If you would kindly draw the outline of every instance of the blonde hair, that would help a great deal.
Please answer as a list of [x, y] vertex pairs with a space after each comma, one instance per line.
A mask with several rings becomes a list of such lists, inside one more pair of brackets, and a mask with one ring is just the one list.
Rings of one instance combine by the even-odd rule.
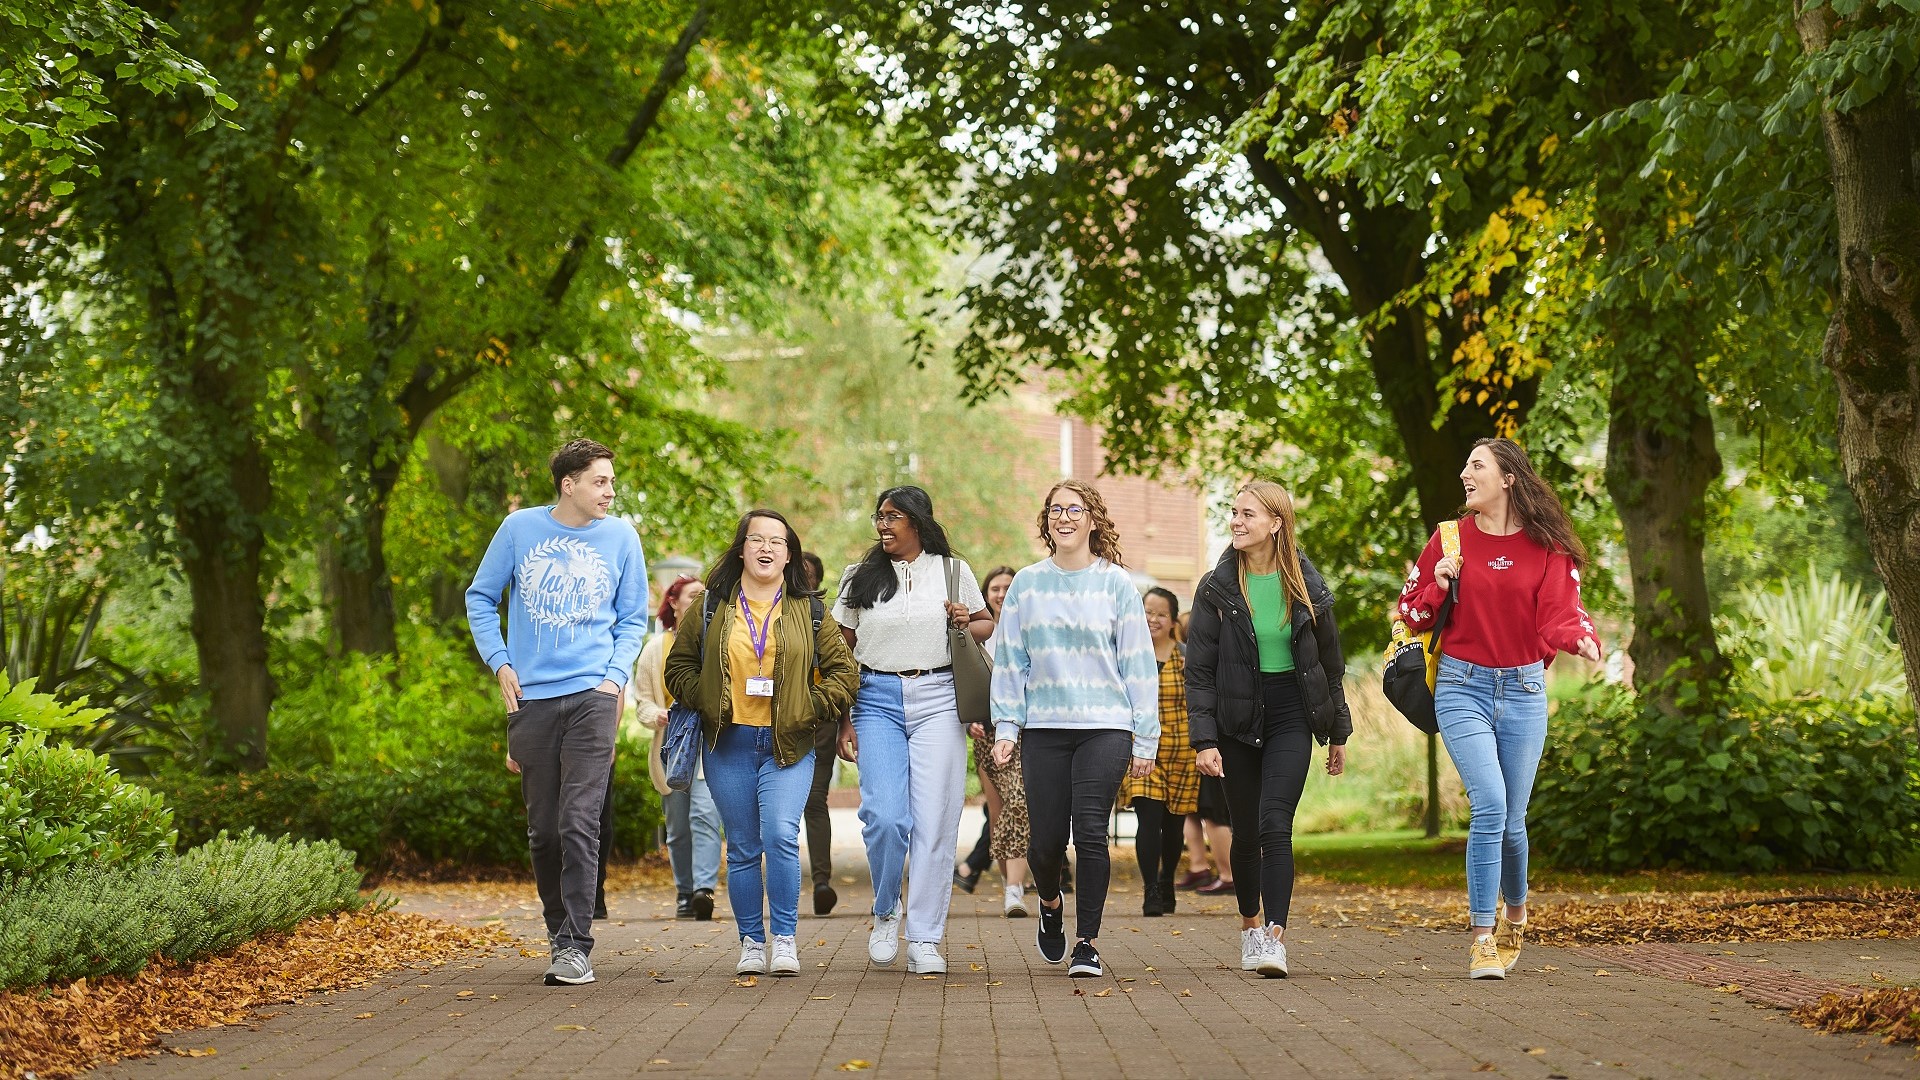
[[[1279, 483], [1254, 479], [1242, 486], [1235, 495], [1252, 494], [1270, 514], [1280, 522], [1281, 528], [1270, 537], [1271, 553], [1282, 580], [1283, 593], [1289, 602], [1304, 605], [1312, 616], [1316, 617], [1304, 578], [1297, 544], [1295, 507], [1291, 496]], [[1238, 551], [1235, 556], [1242, 596], [1252, 612], [1251, 596], [1247, 589], [1248, 552]]]
[[1055, 550], [1055, 542], [1050, 533], [1048, 511], [1054, 496], [1060, 489], [1066, 489], [1079, 496], [1087, 511], [1092, 533], [1089, 542], [1091, 553], [1097, 558], [1102, 558], [1116, 566], [1125, 567], [1121, 552], [1118, 532], [1098, 491], [1088, 483], [1066, 477], [1050, 487], [1036, 520], [1040, 538], [1051, 555]]

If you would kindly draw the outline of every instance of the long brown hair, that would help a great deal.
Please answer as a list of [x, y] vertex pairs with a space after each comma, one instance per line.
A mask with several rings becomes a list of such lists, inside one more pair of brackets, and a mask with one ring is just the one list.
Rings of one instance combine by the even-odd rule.
[[1501, 472], [1514, 480], [1507, 492], [1510, 509], [1529, 538], [1549, 551], [1569, 555], [1580, 570], [1586, 567], [1588, 556], [1559, 498], [1533, 468], [1526, 451], [1510, 438], [1479, 438], [1473, 448], [1487, 447]]
[[1097, 558], [1102, 558], [1116, 566], [1125, 567], [1121, 552], [1118, 532], [1098, 491], [1089, 484], [1075, 479], [1067, 478], [1059, 481], [1050, 487], [1036, 520], [1040, 538], [1051, 555], [1055, 550], [1055, 542], [1049, 531], [1048, 508], [1057, 492], [1064, 488], [1079, 496], [1088, 513], [1089, 522], [1093, 531], [1089, 543], [1091, 553]]
[[[1270, 514], [1280, 522], [1281, 528], [1270, 538], [1271, 553], [1282, 580], [1284, 593], [1290, 603], [1304, 605], [1312, 617], [1316, 617], [1301, 566], [1296, 533], [1296, 515], [1293, 499], [1282, 485], [1270, 481], [1252, 480], [1242, 486], [1236, 494], [1252, 494]], [[1241, 551], [1235, 554], [1242, 596], [1252, 612], [1252, 601], [1246, 585], [1247, 570], [1247, 552]]]

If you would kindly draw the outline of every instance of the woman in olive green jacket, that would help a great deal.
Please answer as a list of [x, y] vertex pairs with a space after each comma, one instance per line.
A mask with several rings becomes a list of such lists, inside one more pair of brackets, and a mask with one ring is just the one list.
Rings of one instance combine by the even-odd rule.
[[756, 508], [740, 518], [733, 542], [707, 575], [706, 630], [683, 629], [665, 663], [664, 682], [675, 699], [699, 711], [703, 722], [705, 776], [727, 833], [728, 897], [742, 939], [738, 974], [798, 975], [796, 936], [800, 877], [798, 832], [812, 780], [816, 728], [837, 722], [858, 689], [858, 671], [839, 629], [805, 581], [799, 537], [781, 514]]

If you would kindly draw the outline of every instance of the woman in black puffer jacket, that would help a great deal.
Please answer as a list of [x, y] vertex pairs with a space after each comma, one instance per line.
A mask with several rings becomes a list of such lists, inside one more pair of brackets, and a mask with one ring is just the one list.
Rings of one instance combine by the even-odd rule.
[[1224, 777], [1236, 840], [1231, 858], [1242, 921], [1242, 969], [1280, 978], [1288, 974], [1284, 937], [1293, 882], [1292, 833], [1294, 816], [1311, 762], [1313, 741], [1329, 744], [1328, 775], [1342, 773], [1351, 721], [1343, 690], [1344, 661], [1332, 609], [1333, 597], [1318, 572], [1297, 550], [1293, 501], [1281, 485], [1257, 480], [1240, 489], [1232, 509], [1232, 545], [1196, 590], [1186, 661], [1191, 740], [1201, 773]]

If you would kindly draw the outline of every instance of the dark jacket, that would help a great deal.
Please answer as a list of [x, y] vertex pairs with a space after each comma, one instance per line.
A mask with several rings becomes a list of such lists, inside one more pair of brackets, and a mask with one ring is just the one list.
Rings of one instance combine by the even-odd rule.
[[[1223, 737], [1258, 746], [1263, 742], [1263, 702], [1258, 651], [1252, 620], [1240, 587], [1235, 552], [1230, 546], [1196, 590], [1187, 643], [1186, 670], [1190, 741], [1195, 750], [1215, 748]], [[1290, 603], [1295, 665], [1313, 736], [1321, 743], [1345, 744], [1351, 732], [1351, 719], [1343, 688], [1344, 660], [1333, 612], [1333, 596], [1313, 564], [1303, 555], [1300, 562], [1313, 609]]]
[[[809, 597], [789, 595], [782, 600], [779, 619], [773, 624], [776, 640], [772, 718], [775, 760], [782, 769], [794, 764], [814, 748], [816, 727], [834, 722], [847, 711], [858, 688], [858, 670], [837, 623], [825, 614], [817, 632], [812, 632], [812, 606]], [[698, 633], [679, 633], [664, 666], [664, 682], [668, 692], [700, 713], [707, 746], [712, 747], [717, 741], [722, 725], [730, 722], [732, 707], [726, 644], [739, 607], [738, 592], [716, 609], [706, 631], [703, 658]], [[816, 673], [807, 671], [817, 655]]]

